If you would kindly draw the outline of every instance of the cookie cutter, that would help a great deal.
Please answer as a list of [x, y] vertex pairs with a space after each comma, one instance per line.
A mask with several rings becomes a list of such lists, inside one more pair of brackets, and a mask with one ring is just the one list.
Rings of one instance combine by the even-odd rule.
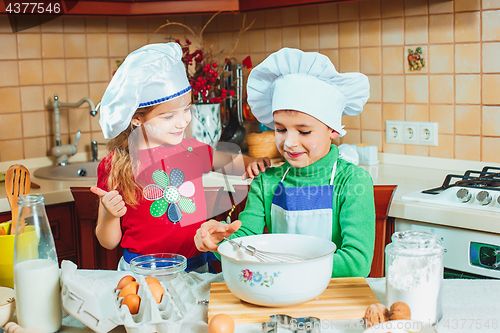
[[321, 333], [321, 322], [319, 318], [315, 317], [306, 317], [296, 318], [283, 314], [277, 314], [270, 316], [270, 321], [262, 324], [262, 333], [279, 333], [279, 328], [283, 328], [295, 333]]

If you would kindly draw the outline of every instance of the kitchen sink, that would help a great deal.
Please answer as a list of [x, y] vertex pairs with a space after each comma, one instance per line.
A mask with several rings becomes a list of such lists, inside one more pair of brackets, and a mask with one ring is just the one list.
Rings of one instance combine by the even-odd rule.
[[64, 181], [67, 180], [97, 180], [97, 169], [99, 161], [94, 162], [77, 162], [68, 164], [64, 166], [54, 165], [37, 169], [34, 173], [34, 176], [40, 178], [58, 180]]

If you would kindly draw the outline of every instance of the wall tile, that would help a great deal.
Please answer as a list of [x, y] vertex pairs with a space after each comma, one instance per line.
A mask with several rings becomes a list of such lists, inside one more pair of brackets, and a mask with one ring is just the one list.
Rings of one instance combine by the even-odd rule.
[[15, 114], [0, 114], [0, 124], [8, 124], [8, 126], [3, 126], [2, 131], [0, 131], [0, 140], [6, 140], [22, 138], [23, 133], [22, 132], [22, 128], [21, 113]]
[[453, 158], [454, 148], [454, 139], [453, 135], [443, 135], [439, 134], [438, 137], [438, 145], [437, 147], [433, 146], [429, 147], [429, 156], [433, 157], [444, 158]]
[[382, 51], [383, 53], [382, 61], [383, 61], [382, 65], [382, 69], [384, 74], [402, 74], [404, 70], [403, 65], [405, 61], [404, 54], [404, 47], [400, 46], [396, 46], [392, 47], [383, 47]]
[[322, 4], [318, 6], [319, 10], [319, 22], [322, 23], [333, 22], [337, 22], [338, 20], [338, 5], [335, 3], [325, 3], [327, 4]]
[[18, 49], [17, 47], [18, 52], [18, 56], [20, 59], [39, 58], [41, 57], [41, 39], [39, 34], [17, 34]]
[[108, 55], [108, 46], [107, 35], [105, 34], [88, 34], [87, 37], [87, 48], [88, 56], [91, 57], [107, 57]]
[[64, 40], [65, 58], [83, 58], [87, 56], [87, 52], [86, 35], [84, 34], [64, 34]]
[[428, 103], [429, 99], [428, 92], [428, 77], [425, 75], [407, 75], [405, 81], [405, 85], [406, 85], [405, 89], [406, 103]]
[[[45, 106], [44, 110], [49, 110], [49, 113], [53, 113], [53, 108], [48, 105], [54, 101], [54, 94], [57, 94], [59, 99], [61, 102], [65, 102], [68, 100], [67, 95], [67, 88], [65, 84], [54, 84], [50, 85], [46, 84], [45, 86], [44, 84], [44, 92], [43, 103]], [[49, 133], [49, 131], [46, 132]]]
[[360, 129], [361, 119], [360, 115], [355, 116], [351, 116], [345, 115], [343, 116], [342, 117], [342, 124], [345, 125], [346, 128], [351, 129]]
[[391, 76], [386, 76], [382, 77], [383, 85], [383, 102], [388, 103], [386, 102], [402, 103], [404, 102], [405, 90], [404, 85], [405, 87], [405, 79], [403, 75]]
[[481, 132], [481, 109], [479, 105], [471, 106], [455, 105], [455, 133], [461, 135], [479, 135]]
[[358, 2], [343, 2], [338, 4], [338, 9], [339, 21], [345, 21], [358, 20], [359, 18], [359, 7]]
[[498, 0], [482, 0], [482, 9], [489, 9], [500, 8], [500, 1]]
[[500, 72], [500, 63], [498, 60], [498, 55], [500, 51], [500, 43], [482, 43], [482, 69], [483, 73], [496, 73]]
[[264, 52], [265, 50], [265, 44], [261, 42], [265, 39], [265, 37], [264, 30], [260, 29], [256, 30], [248, 30], [249, 44], [252, 46], [250, 51], [253, 52]]
[[455, 0], [454, 3], [456, 12], [467, 11], [480, 10], [480, 1], [482, 0]]
[[3, 45], [0, 49], [0, 59], [4, 60], [5, 59], [16, 59], [17, 57], [17, 51], [18, 47], [17, 46], [16, 35], [12, 34], [0, 34], [0, 45]]
[[105, 17], [87, 17], [86, 20], [86, 32], [89, 33], [100, 33], [107, 32], [107, 21]]
[[[264, 24], [266, 28], [275, 27], [281, 27], [282, 23], [282, 14], [281, 16], [282, 10], [280, 9], [275, 9], [271, 10], [268, 10], [264, 11]], [[238, 26], [238, 29], [242, 27]], [[236, 15], [239, 16], [243, 16], [241, 15]], [[189, 17], [193, 17], [191, 16], [186, 16]]]
[[480, 137], [476, 136], [465, 136], [455, 135], [455, 151], [454, 153], [455, 159], [466, 160], [480, 161]]
[[66, 82], [71, 83], [84, 82], [88, 82], [88, 76], [87, 59], [66, 59]]
[[368, 21], [360, 21], [360, 46], [381, 46], [381, 20], [370, 20]]
[[319, 47], [319, 35], [318, 26], [316, 25], [308, 25], [304, 26], [300, 26], [300, 45], [301, 49], [306, 50], [317, 50]]
[[455, 92], [455, 103], [460, 104], [481, 104], [481, 79], [480, 75], [456, 75], [455, 78], [456, 87]]
[[43, 80], [45, 84], [63, 83], [66, 82], [66, 69], [65, 62], [61, 60], [51, 59], [47, 59], [42, 61], [43, 69]]
[[47, 156], [47, 143], [45, 138], [43, 137], [40, 137], [36, 138], [24, 139], [24, 157], [28, 159], [30, 158], [34, 158]]
[[0, 61], [0, 87], [3, 86], [15, 86], [19, 85], [19, 75], [18, 62], [16, 61]]
[[39, 112], [26, 112], [22, 114], [23, 132], [23, 137], [31, 137], [46, 136], [46, 128], [45, 111]]
[[331, 50], [320, 50], [321, 53], [327, 56], [334, 65], [337, 70], [339, 69], [339, 50], [337, 49], [333, 50], [329, 49]]
[[[202, 29], [203, 25], [203, 15], [188, 15], [184, 16], [185, 24], [192, 29]], [[153, 32], [157, 30], [161, 25], [165, 24], [166, 21], [164, 17], [160, 17], [158, 22], [154, 22], [148, 23], [148, 31]], [[239, 18], [237, 19], [233, 19], [233, 25], [234, 23], [233, 29], [238, 29], [238, 30], [242, 27], [243, 19], [243, 15], [234, 15], [233, 13], [233, 18]], [[246, 20], [245, 26], [251, 23]], [[279, 12], [279, 17], [281, 17], [281, 12]]]
[[62, 16], [55, 19], [51, 19], [50, 21], [44, 23], [40, 26], [42, 34], [43, 33], [51, 32], [54, 33], [58, 33], [56, 32], [62, 33], [63, 31], [63, 18]]
[[405, 16], [420, 15], [424, 15], [428, 14], [428, 8], [427, 4], [422, 1], [408, 0], [404, 0], [404, 6]]
[[85, 27], [86, 21], [84, 17], [64, 17], [63, 20], [64, 24], [63, 27], [63, 31], [66, 33], [85, 33]]
[[348, 144], [357, 144], [361, 142], [361, 130], [351, 129], [349, 130], [348, 130], [346, 135], [345, 136], [340, 138], [341, 145], [345, 143]]
[[[283, 27], [282, 29], [283, 47], [285, 47], [300, 48], [299, 29], [299, 27]], [[249, 44], [252, 45], [252, 51], [256, 45], [254, 44]], [[249, 40], [250, 42], [250, 37]]]
[[385, 125], [386, 121], [390, 120], [397, 121], [404, 121], [405, 119], [405, 111], [404, 104], [383, 104], [383, 128], [385, 131]]
[[430, 75], [429, 81], [430, 91], [430, 103], [443, 104], [449, 103], [451, 105], [454, 101], [454, 92], [453, 75]]
[[299, 7], [299, 21], [301, 25], [308, 24], [317, 24], [319, 20], [319, 13], [318, 6], [316, 5], [310, 5], [308, 6], [303, 6]]
[[[220, 13], [220, 14], [216, 16], [214, 20], [217, 20], [217, 28], [219, 32], [223, 31], [227, 32], [232, 30], [234, 25], [233, 24], [233, 20], [235, 16], [235, 14], [231, 13]], [[178, 18], [174, 21], [178, 22]], [[162, 25], [163, 24], [159, 24], [158, 27]], [[265, 14], [265, 11], [262, 13]]]
[[[298, 25], [299, 25], [299, 8], [297, 7], [287, 7], [282, 9], [282, 22], [283, 26]], [[251, 27], [254, 28], [256, 27]]]
[[339, 54], [339, 72], [345, 73], [346, 72], [358, 72], [360, 71], [359, 66], [359, 49], [340, 49]]
[[453, 44], [447, 45], [431, 45], [429, 48], [429, 57], [428, 61], [429, 65], [429, 73], [453, 73], [454, 69], [453, 68]]
[[426, 44], [428, 41], [428, 16], [417, 16], [415, 17], [405, 17], [405, 44]]
[[329, 23], [331, 24], [323, 24], [319, 25], [319, 47], [320, 49], [331, 48], [338, 48], [339, 44], [338, 37], [338, 24], [334, 23]]
[[148, 44], [148, 38], [146, 34], [140, 33], [132, 33], [128, 35], [128, 44], [129, 48], [128, 53], [132, 52], [138, 49], [143, 46]]
[[378, 151], [382, 151], [382, 132], [378, 131], [362, 130], [361, 133], [361, 143], [367, 144], [370, 145], [374, 145], [378, 147]]
[[368, 100], [368, 102], [382, 102], [382, 92], [381, 94], [382, 87], [381, 76], [379, 75], [368, 75], [368, 78], [370, 86], [370, 96]]
[[339, 48], [348, 47], [359, 47], [359, 22], [344, 22], [339, 24]]
[[482, 104], [500, 104], [500, 95], [498, 92], [498, 88], [500, 85], [500, 75], [490, 75], [484, 74], [482, 77]]
[[[404, 46], [405, 53], [404, 62], [404, 68], [405, 74], [424, 74], [428, 73], [429, 64], [429, 60], [427, 46], [423, 44], [419, 44], [417, 45], [408, 45]], [[408, 58], [411, 50], [413, 54], [415, 52], [420, 48], [420, 57], [424, 62], [424, 66], [422, 67], [418, 70], [415, 68], [414, 70], [410, 70]]]
[[428, 122], [429, 120], [429, 110], [428, 105], [427, 105], [406, 104], [405, 109], [405, 120], [408, 121]]
[[429, 12], [430, 14], [443, 13], [452, 13], [453, 9], [454, 1], [450, 0], [449, 1], [437, 0], [429, 0]]
[[382, 20], [382, 45], [404, 45], [404, 20], [401, 18], [395, 18], [393, 19], [386, 19]]
[[[491, 106], [482, 106], [482, 136], [495, 136], [500, 137], [500, 107], [496, 106], [495, 107]], [[498, 146], [497, 147], [497, 155], [498, 153]]]
[[282, 39], [281, 28], [272, 28], [268, 29], [265, 29], [265, 51], [268, 52], [274, 52], [282, 48]]
[[246, 54], [249, 52], [248, 39], [248, 34], [246, 33], [244, 33], [239, 36], [239, 39], [235, 49], [235, 53], [241, 53]]
[[429, 147], [425, 146], [409, 145], [405, 145], [405, 154], [408, 155], [425, 156], [429, 156]]
[[89, 74], [89, 81], [91, 82], [100, 81], [104, 81], [109, 82], [111, 71], [110, 73], [109, 63], [106, 58], [88, 58]]
[[482, 139], [482, 150], [481, 161], [497, 163], [500, 163], [500, 156], [498, 153], [498, 148], [500, 145], [500, 138], [484, 137]]
[[402, 144], [394, 144], [385, 142], [385, 132], [383, 132], [383, 152], [385, 153], [400, 154], [404, 154], [404, 145]]
[[121, 57], [125, 58], [128, 54], [128, 36], [125, 34], [108, 34], [109, 52], [109, 56], [114, 57]]
[[[128, 28], [128, 32], [137, 33], [143, 32], [147, 32], [147, 27], [148, 19], [146, 18], [130, 18], [127, 20]], [[177, 22], [178, 22], [178, 17], [175, 18], [170, 21]]]
[[[264, 16], [263, 11], [253, 11], [255, 12], [250, 12], [247, 14], [247, 18], [248, 22], [251, 22], [255, 20], [255, 22], [252, 26], [252, 30], [254, 27], [255, 29], [260, 28], [264, 28]], [[283, 9], [282, 14], [283, 22], [285, 22], [285, 12]], [[296, 14], [297, 16], [297, 21], [294, 21], [293, 25], [294, 24], [299, 24], [298, 17], [298, 10]], [[286, 15], [287, 18], [289, 18], [289, 15]], [[296, 9], [298, 8], [293, 8]]]
[[454, 23], [454, 19], [453, 14], [447, 14], [443, 15], [429, 15], [429, 43], [453, 43], [454, 39], [453, 34]]
[[28, 86], [20, 88], [21, 92], [21, 105], [22, 111], [33, 111], [44, 110], [43, 90], [43, 86]]
[[430, 115], [429, 120], [431, 122], [438, 122], [438, 132], [441, 134], [454, 134], [454, 105], [432, 105], [431, 103], [429, 111]]
[[33, 85], [42, 84], [42, 60], [23, 60], [19, 62], [19, 69], [20, 85]]
[[370, 19], [379, 18], [381, 17], [380, 4], [380, 0], [375, 0], [371, 1], [367, 1], [359, 2], [359, 11], [360, 19]]
[[69, 131], [71, 139], [70, 140], [74, 141], [74, 134], [79, 130], [86, 132], [90, 131], [90, 118], [89, 111], [86, 107], [85, 109], [81, 108], [71, 108], [69, 111]]
[[10, 24], [9, 19], [8, 17], [4, 15], [5, 16], [0, 16], [0, 32], [12, 33], [12, 29]]
[[376, 47], [372, 47], [370, 48], [361, 48], [360, 50], [361, 68], [361, 72], [365, 74], [381, 74], [381, 52], [380, 48]]
[[[480, 73], [481, 69], [481, 51], [480, 44], [469, 43], [465, 44], [455, 44], [455, 73]], [[483, 50], [483, 63], [487, 59], [489, 59], [489, 52]]]
[[19, 87], [8, 87], [4, 88], [0, 88], [0, 101], [2, 101], [0, 104], [0, 114], [5, 113], [12, 113], [21, 111], [20, 98], [20, 91]]
[[40, 18], [36, 16], [26, 15], [18, 15], [16, 18], [16, 24], [17, 33], [22, 34], [36, 34], [40, 33], [41, 29], [40, 28], [40, 22], [41, 24]]
[[64, 58], [64, 34], [42, 34], [42, 58]]
[[2, 162], [23, 159], [23, 141], [21, 140], [7, 140], [5, 141], [0, 141], [0, 161]]
[[113, 33], [126, 33], [128, 29], [127, 24], [127, 20], [126, 18], [118, 17], [109, 17], [107, 18], [108, 32]]
[[492, 11], [486, 11], [482, 12], [482, 41], [498, 41], [500, 38], [500, 10], [496, 10]]
[[467, 12], [463, 13], [455, 13], [455, 42], [469, 42], [480, 41], [480, 17], [479, 12]]
[[361, 128], [364, 130], [375, 130], [382, 131], [383, 128], [382, 123], [382, 111], [381, 104], [366, 103], [361, 114]]
[[403, 0], [382, 0], [381, 3], [381, 13], [383, 18], [394, 17], [399, 17], [404, 15], [404, 11]]

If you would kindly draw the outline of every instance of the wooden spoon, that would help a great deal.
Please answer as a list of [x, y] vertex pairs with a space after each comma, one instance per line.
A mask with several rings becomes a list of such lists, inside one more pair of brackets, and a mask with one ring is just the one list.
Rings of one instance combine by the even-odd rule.
[[27, 168], [20, 164], [15, 164], [10, 166], [6, 173], [5, 178], [5, 185], [7, 196], [11, 209], [12, 217], [12, 221], [10, 233], [11, 235], [15, 235], [19, 209], [17, 201], [18, 201], [18, 197], [30, 193], [31, 181], [30, 174]]

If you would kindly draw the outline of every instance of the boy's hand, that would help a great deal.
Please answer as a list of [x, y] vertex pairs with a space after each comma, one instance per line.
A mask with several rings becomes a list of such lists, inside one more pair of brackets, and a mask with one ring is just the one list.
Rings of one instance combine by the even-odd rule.
[[247, 165], [246, 170], [246, 172], [242, 177], [243, 180], [250, 178], [252, 179], [261, 172], [265, 172], [266, 168], [270, 166], [271, 166], [271, 162], [269, 158], [267, 157], [263, 157], [265, 158], [259, 158]]
[[106, 211], [113, 216], [117, 218], [121, 217], [126, 214], [127, 209], [124, 201], [122, 197], [118, 191], [114, 190], [107, 192], [97, 187], [90, 187], [90, 191], [95, 194], [98, 195]]
[[215, 220], [211, 220], [202, 224], [200, 228], [197, 231], [194, 240], [196, 246], [198, 250], [202, 252], [211, 251], [217, 251], [218, 246], [216, 245], [224, 239], [224, 237], [228, 237], [241, 227], [241, 221], [236, 220], [230, 224], [226, 224]]

